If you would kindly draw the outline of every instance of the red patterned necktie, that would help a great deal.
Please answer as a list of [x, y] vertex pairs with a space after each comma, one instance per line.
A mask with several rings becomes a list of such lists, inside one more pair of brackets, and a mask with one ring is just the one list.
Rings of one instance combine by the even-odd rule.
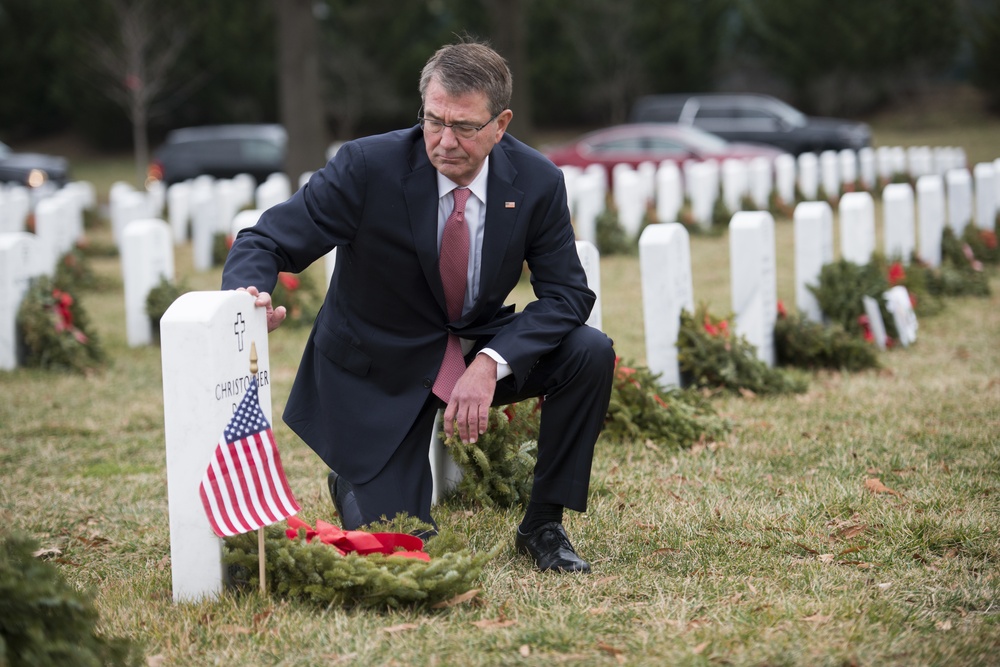
[[[465, 220], [464, 209], [470, 194], [469, 188], [458, 188], [453, 190], [454, 196], [454, 209], [446, 221], [442, 238], [439, 260], [439, 269], [444, 289], [449, 321], [458, 320], [462, 314], [467, 283], [467, 273], [470, 243], [468, 227]], [[449, 333], [444, 357], [433, 387], [433, 393], [447, 403], [455, 385], [466, 369], [460, 338]]]

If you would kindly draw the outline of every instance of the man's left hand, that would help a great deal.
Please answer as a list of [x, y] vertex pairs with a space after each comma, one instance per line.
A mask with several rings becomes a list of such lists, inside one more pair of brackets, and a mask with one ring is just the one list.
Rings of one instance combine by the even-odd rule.
[[449, 438], [454, 434], [456, 424], [458, 433], [464, 443], [476, 442], [479, 436], [486, 432], [488, 427], [489, 409], [491, 407], [496, 385], [497, 362], [486, 354], [478, 354], [455, 385], [449, 402], [443, 416], [445, 433]]

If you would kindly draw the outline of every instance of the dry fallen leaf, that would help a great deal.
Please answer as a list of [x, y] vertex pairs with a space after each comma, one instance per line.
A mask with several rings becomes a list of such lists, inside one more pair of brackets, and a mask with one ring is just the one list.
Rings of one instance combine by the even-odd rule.
[[526, 644], [520, 646], [519, 653], [522, 657], [526, 658], [530, 656], [531, 652], [530, 647]]
[[492, 629], [509, 627], [517, 624], [517, 621], [512, 619], [505, 619], [499, 618], [497, 619], [485, 619], [472, 622], [472, 625], [481, 629]]
[[835, 559], [835, 555], [831, 553], [826, 554], [821, 554], [816, 557], [821, 562], [826, 563], [830, 563]]
[[807, 622], [818, 623], [816, 624], [826, 623], [833, 619], [832, 615], [822, 615], [817, 613], [811, 616], [803, 618], [802, 620]]
[[863, 524], [858, 525], [849, 525], [841, 527], [830, 536], [836, 539], [849, 540], [862, 534], [867, 530], [867, 525]]
[[865, 480], [865, 488], [875, 494], [888, 494], [900, 497], [902, 494], [885, 486], [879, 478], [869, 478]]
[[699, 655], [704, 652], [707, 647], [709, 646], [710, 642], [706, 641], [694, 647], [692, 650], [693, 654]]
[[228, 634], [247, 635], [254, 634], [252, 629], [242, 626], [232, 624], [228, 624], [221, 626], [220, 630], [224, 633]]
[[449, 608], [469, 601], [476, 597], [480, 591], [477, 589], [472, 589], [450, 599], [442, 601], [431, 606], [435, 609]]
[[952, 629], [952, 624], [950, 620], [946, 620], [944, 621], [940, 621], [936, 623], [936, 627], [940, 630], [947, 631]]
[[166, 662], [166, 657], [160, 653], [156, 655], [147, 657], [146, 662], [147, 667], [162, 667]]
[[607, 644], [603, 642], [599, 642], [596, 647], [601, 651], [610, 655], [616, 656], [620, 655], [624, 652], [623, 649]]
[[407, 623], [403, 623], [405, 624], [400, 624], [379, 629], [380, 631], [386, 633], [391, 634], [413, 630], [419, 628], [419, 624]]

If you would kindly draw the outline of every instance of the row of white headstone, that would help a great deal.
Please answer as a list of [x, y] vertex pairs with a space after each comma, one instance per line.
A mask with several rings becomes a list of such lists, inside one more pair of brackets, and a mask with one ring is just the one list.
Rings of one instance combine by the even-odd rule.
[[[965, 164], [965, 153], [960, 149], [915, 147], [908, 150], [897, 148], [830, 151], [820, 154], [782, 155], [772, 161], [766, 158], [690, 161], [681, 166], [671, 161], [643, 163], [634, 168], [628, 164], [617, 164], [610, 173], [600, 164], [585, 168], [563, 167], [569, 200], [579, 238], [590, 241], [596, 240], [596, 222], [611, 199], [623, 230], [632, 237], [638, 234], [649, 208], [654, 207], [656, 220], [664, 222], [677, 220], [685, 201], [689, 202], [693, 221], [704, 227], [711, 226], [717, 201], [720, 196], [730, 214], [742, 210], [748, 199], [757, 210], [768, 210], [772, 191], [782, 203], [792, 205], [799, 200], [818, 200], [823, 193], [832, 193], [831, 200], [837, 200], [842, 190], [874, 191], [880, 185], [900, 177], [917, 180], [926, 176], [939, 176], [945, 179], [949, 195], [953, 190], [958, 203], [972, 197], [972, 178]], [[993, 162], [977, 164], [973, 171], [975, 182], [975, 206], [948, 208], [949, 215], [972, 217], [973, 211], [979, 225], [991, 224], [1000, 206], [1000, 158]], [[965, 223], [958, 217], [953, 224]]]
[[[43, 276], [54, 277], [59, 259], [74, 246], [84, 233], [84, 212], [96, 208], [95, 188], [88, 182], [78, 181], [69, 183], [50, 195], [34, 203], [28, 189], [20, 186], [0, 186], [0, 370], [11, 370], [19, 365], [16, 329], [18, 311], [33, 279]], [[28, 218], [34, 212], [34, 232], [26, 231]]]

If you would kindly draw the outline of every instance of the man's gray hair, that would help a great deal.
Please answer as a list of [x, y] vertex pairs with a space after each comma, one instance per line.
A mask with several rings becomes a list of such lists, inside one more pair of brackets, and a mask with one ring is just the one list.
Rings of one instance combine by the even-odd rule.
[[435, 78], [448, 94], [454, 96], [475, 92], [480, 92], [486, 94], [490, 113], [493, 117], [509, 107], [512, 91], [512, 75], [504, 58], [486, 44], [468, 41], [441, 47], [427, 62], [422, 71], [419, 86], [419, 91], [423, 102], [430, 81]]

